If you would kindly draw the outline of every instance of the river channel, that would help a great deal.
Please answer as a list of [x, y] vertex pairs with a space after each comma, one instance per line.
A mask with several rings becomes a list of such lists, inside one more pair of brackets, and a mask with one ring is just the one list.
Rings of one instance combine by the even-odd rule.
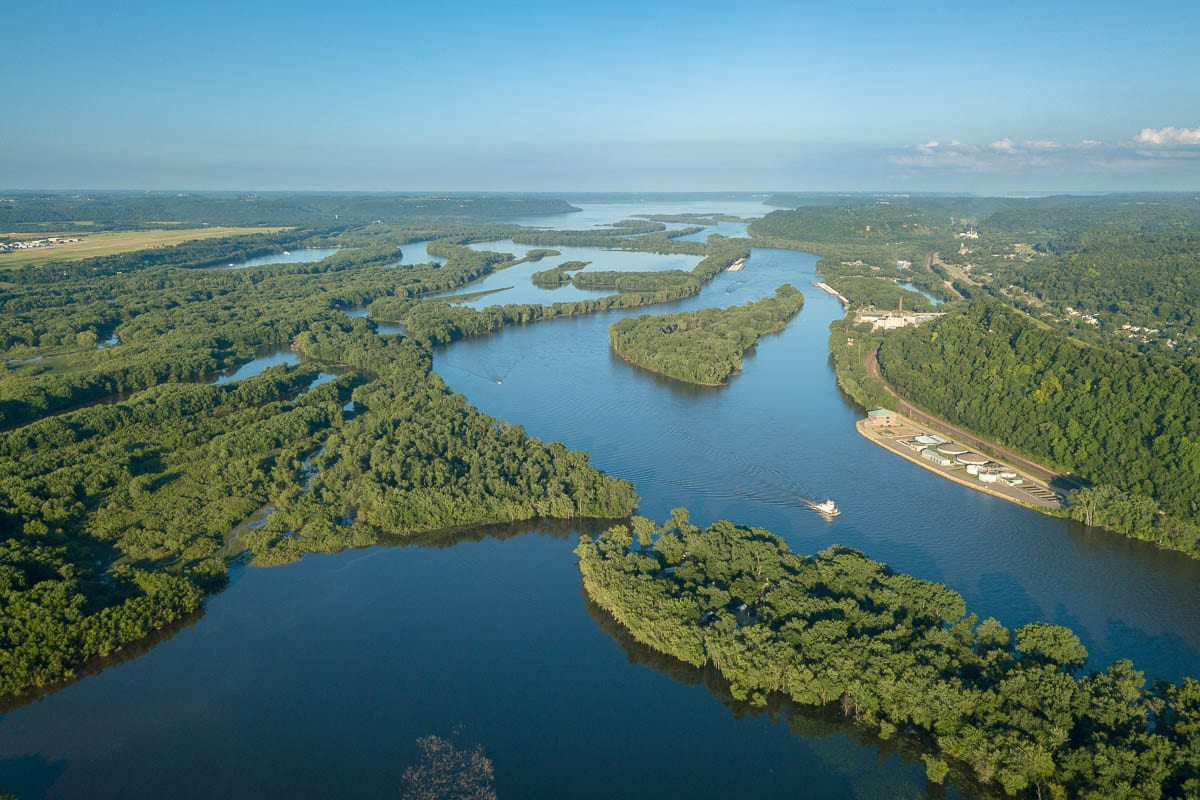
[[[442, 536], [303, 560], [283, 569], [236, 569], [230, 587], [210, 600], [203, 614], [146, 651], [0, 717], [0, 788], [23, 797], [399, 796], [404, 769], [417, 761], [416, 737], [459, 731], [460, 742], [482, 745], [493, 763], [500, 798], [727, 797], [885, 798], [943, 796], [926, 788], [922, 767], [833, 724], [776, 707], [754, 712], [726, 698], [718, 681], [651, 655], [630, 643], [584, 599], [572, 553], [578, 527], [543, 524]], [[728, 387], [693, 388], [639, 370], [610, 354], [606, 328], [628, 311], [540, 323], [454, 344], [434, 353], [435, 369], [481, 411], [524, 426], [530, 434], [589, 451], [598, 467], [636, 483], [643, 514], [662, 520], [675, 506], [687, 506], [697, 524], [723, 518], [771, 529], [805, 554], [837, 543], [856, 547], [902, 571], [945, 583], [965, 596], [969, 609], [1012, 626], [1039, 619], [1069, 625], [1083, 637], [1096, 667], [1126, 657], [1153, 676], [1200, 675], [1200, 563], [1135, 542], [1046, 517], [952, 483], [889, 454], [856, 434], [853, 423], [862, 413], [838, 391], [827, 353], [828, 323], [843, 313], [837, 301], [813, 287], [815, 256], [756, 248], [743, 271], [719, 274], [699, 296], [653, 312], [724, 306], [765, 296], [786, 281], [805, 291], [806, 307], [784, 332], [762, 339]], [[802, 497], [834, 498], [844, 513], [830, 522], [804, 507]], [[593, 225], [647, 212], [613, 203], [614, 208], [583, 210]], [[694, 210], [750, 216], [747, 209], [709, 204]]]

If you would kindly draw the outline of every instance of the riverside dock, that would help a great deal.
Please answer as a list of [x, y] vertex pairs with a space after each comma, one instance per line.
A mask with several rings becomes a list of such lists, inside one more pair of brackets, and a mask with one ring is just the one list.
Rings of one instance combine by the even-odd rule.
[[816, 287], [837, 298], [841, 302], [843, 306], [849, 306], [850, 301], [831, 286], [824, 282], [812, 282], [812, 286]]

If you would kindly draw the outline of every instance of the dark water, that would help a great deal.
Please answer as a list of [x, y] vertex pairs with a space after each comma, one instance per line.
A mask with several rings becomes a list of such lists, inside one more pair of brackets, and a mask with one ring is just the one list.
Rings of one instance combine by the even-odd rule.
[[920, 770], [832, 728], [820, 736], [799, 739], [765, 713], [740, 719], [688, 671], [673, 676], [641, 662], [646, 656], [611, 638], [589, 613], [574, 566], [573, 537], [545, 533], [463, 542], [452, 547], [382, 548], [312, 558], [285, 569], [244, 571], [227, 591], [212, 599], [203, 618], [143, 655], [7, 715], [0, 724], [0, 784], [25, 796], [108, 798], [275, 797], [397, 797], [404, 768], [417, 760], [416, 737], [459, 728], [464, 741], [482, 744], [494, 764], [501, 798], [737, 797], [750, 781], [761, 797], [792, 795], [802, 785], [808, 797], [914, 797], [920, 795]]
[[[529, 531], [478, 532], [324, 556], [279, 569], [241, 569], [199, 617], [147, 651], [0, 717], [0, 789], [31, 797], [397, 796], [404, 768], [416, 762], [416, 737], [461, 729], [460, 740], [482, 745], [494, 764], [501, 798], [728, 797], [884, 798], [926, 796], [923, 769], [832, 724], [775, 708], [753, 713], [726, 698], [719, 681], [642, 651], [584, 601], [573, 557], [574, 529], [537, 526]], [[940, 479], [870, 444], [853, 431], [857, 411], [837, 391], [826, 351], [827, 323], [842, 312], [834, 299], [811, 287], [813, 256], [756, 249], [744, 272], [720, 274], [702, 295], [674, 308], [729, 305], [763, 296], [787, 280], [806, 292], [806, 307], [783, 333], [763, 339], [729, 387], [698, 390], [649, 375], [611, 356], [606, 342], [612, 314], [538, 324], [456, 344], [434, 356], [438, 371], [483, 411], [523, 425], [534, 435], [590, 450], [597, 466], [636, 482], [645, 514], [662, 520], [674, 506], [687, 505], [697, 523], [723, 518], [769, 527], [805, 553], [838, 543], [856, 546], [902, 570], [944, 582], [965, 595], [971, 609], [1014, 626], [1039, 618], [1074, 626], [1099, 663], [1126, 656], [1154, 675], [1200, 674], [1200, 563], [1035, 514]], [[802, 507], [801, 496], [834, 497], [845, 513], [831, 523]]]

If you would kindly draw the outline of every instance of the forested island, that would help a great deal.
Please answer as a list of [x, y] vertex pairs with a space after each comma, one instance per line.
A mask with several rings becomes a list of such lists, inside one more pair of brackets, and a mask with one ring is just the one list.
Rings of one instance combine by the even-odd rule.
[[772, 297], [724, 309], [709, 309], [679, 314], [647, 315], [619, 320], [610, 327], [610, 345], [617, 354], [639, 367], [690, 383], [713, 386], [727, 382], [730, 376], [742, 368], [742, 355], [764, 335], [781, 330], [802, 309], [804, 295], [793, 286], [785, 285], [778, 288]]
[[778, 693], [805, 707], [834, 708], [881, 739], [900, 739], [902, 752], [923, 761], [930, 782], [1008, 796], [1157, 798], [1195, 796], [1200, 790], [1200, 683], [1189, 678], [1179, 684], [1156, 682], [1151, 688], [1129, 661], [1119, 661], [1101, 673], [1078, 674], [1088, 654], [1075, 633], [1063, 627], [1036, 622], [1011, 631], [994, 619], [968, 614], [962, 597], [944, 586], [897, 573], [855, 551], [837, 546], [810, 557], [791, 554], [782, 540], [768, 532], [718, 521], [704, 530], [690, 523], [685, 509], [678, 509], [664, 526], [638, 517], [595, 538], [583, 536], [576, 551], [586, 594], [641, 643], [694, 666], [712, 665], [727, 682], [733, 697], [761, 705]]
[[[413, 338], [427, 345], [443, 344], [459, 339], [493, 332], [508, 326], [624, 308], [633, 308], [672, 301], [694, 296], [722, 270], [740, 258], [748, 257], [750, 249], [746, 241], [732, 239], [706, 246], [707, 255], [692, 271], [672, 270], [645, 272], [580, 271], [574, 274], [570, 282], [578, 288], [613, 290], [614, 294], [592, 299], [544, 304], [514, 304], [491, 306], [478, 310], [434, 297], [417, 304], [405, 296], [395, 295], [378, 299], [371, 304], [371, 317], [383, 321], [391, 321], [403, 323]], [[645, 243], [651, 252], [658, 252], [656, 240]]]

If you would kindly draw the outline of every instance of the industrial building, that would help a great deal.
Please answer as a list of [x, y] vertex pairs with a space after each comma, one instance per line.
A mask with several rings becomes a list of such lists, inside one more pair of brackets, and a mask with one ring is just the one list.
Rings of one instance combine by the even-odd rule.
[[899, 416], [897, 412], [884, 408], [879, 408], [868, 411], [868, 423], [874, 427], [891, 427], [899, 424]]

